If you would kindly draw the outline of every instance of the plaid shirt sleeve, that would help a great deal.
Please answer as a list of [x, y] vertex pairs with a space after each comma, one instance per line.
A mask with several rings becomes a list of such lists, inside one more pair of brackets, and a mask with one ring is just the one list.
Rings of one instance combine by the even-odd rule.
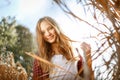
[[41, 66], [39, 65], [39, 61], [36, 59], [35, 58], [33, 65], [33, 80], [45, 80], [49, 78], [48, 72], [43, 72]]
[[77, 68], [79, 76], [83, 77], [84, 73], [83, 75], [83, 60], [82, 56], [81, 56], [79, 51], [77, 47], [76, 49], [77, 53], [78, 51], [79, 57], [80, 58], [77, 64]]
[[39, 78], [43, 73], [41, 67], [39, 65], [39, 61], [35, 59], [33, 65], [33, 80], [43, 80]]
[[77, 66], [78, 72], [81, 77], [83, 77], [83, 69], [82, 64], [83, 66], [82, 56], [79, 56], [80, 59], [79, 60], [77, 64]]

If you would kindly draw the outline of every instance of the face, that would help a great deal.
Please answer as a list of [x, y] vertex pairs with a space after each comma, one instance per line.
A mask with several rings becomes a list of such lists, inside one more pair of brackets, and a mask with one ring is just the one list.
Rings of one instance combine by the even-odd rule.
[[57, 38], [56, 32], [53, 26], [51, 25], [46, 21], [42, 21], [41, 24], [41, 30], [44, 40], [49, 43], [54, 43], [56, 40], [56, 36]]

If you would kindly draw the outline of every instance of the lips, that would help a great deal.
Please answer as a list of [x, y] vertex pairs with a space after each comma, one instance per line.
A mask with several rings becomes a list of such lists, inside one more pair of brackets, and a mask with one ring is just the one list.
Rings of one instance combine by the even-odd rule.
[[54, 35], [50, 36], [46, 39], [48, 40], [52, 40], [54, 36]]

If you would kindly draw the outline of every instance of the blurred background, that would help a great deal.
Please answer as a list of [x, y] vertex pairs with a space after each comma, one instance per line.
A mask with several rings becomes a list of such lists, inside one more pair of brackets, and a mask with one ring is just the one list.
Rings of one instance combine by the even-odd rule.
[[[25, 74], [25, 79], [26, 77], [30, 80], [32, 79], [32, 70], [33, 58], [25, 54], [25, 52], [30, 52], [35, 53], [37, 52], [36, 39], [36, 24], [38, 20], [42, 17], [47, 16], [49, 16], [55, 19], [58, 23], [65, 34], [72, 39], [78, 41], [84, 41], [90, 44], [92, 48], [92, 54], [91, 52], [92, 62], [92, 67], [94, 71], [95, 75], [95, 80], [116, 80], [120, 79], [120, 26], [120, 0], [0, 0], [0, 52], [1, 56], [0, 58], [1, 60], [0, 65], [4, 65], [8, 64], [13, 67], [21, 67], [25, 69], [24, 74]], [[9, 60], [13, 58], [15, 59], [12, 61]], [[9, 59], [11, 55], [12, 53], [12, 57]], [[20, 69], [16, 71], [20, 72]], [[1, 69], [2, 71], [2, 66]]]

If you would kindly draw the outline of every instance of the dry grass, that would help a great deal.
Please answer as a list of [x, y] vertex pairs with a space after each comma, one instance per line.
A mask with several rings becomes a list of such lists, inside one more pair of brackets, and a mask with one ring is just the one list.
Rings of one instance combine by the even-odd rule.
[[[100, 33], [96, 34], [98, 36], [92, 36], [92, 34], [90, 38], [95, 38], [96, 40], [95, 42], [98, 48], [95, 50], [92, 56], [93, 60], [92, 61], [96, 62], [101, 56], [105, 55], [109, 55], [109, 57], [110, 58], [106, 59], [107, 56], [102, 57], [103, 64], [98, 66], [95, 66], [94, 72], [96, 72], [96, 74], [95, 79], [100, 80], [119, 80], [120, 78], [120, 0], [74, 0], [74, 2], [78, 3], [75, 5], [84, 5], [83, 8], [86, 13], [91, 12], [92, 18], [97, 22], [93, 24], [83, 19], [79, 16], [78, 16], [73, 12], [75, 11], [71, 11], [71, 9], [68, 4], [70, 4], [65, 2], [68, 0], [54, 0], [54, 1], [67, 15], [71, 17], [71, 16], [76, 20], [77, 18], [77, 20], [85, 22], [86, 24], [93, 28]], [[107, 68], [105, 70], [101, 70], [103, 66]], [[109, 23], [104, 23], [107, 21]], [[94, 24], [97, 24], [97, 26], [95, 25]], [[102, 30], [103, 28], [105, 30]], [[102, 18], [103, 20], [100, 19]], [[101, 27], [102, 29], [100, 29]], [[99, 44], [100, 43], [102, 44]]]
[[[92, 70], [92, 63], [89, 53], [86, 57], [87, 57], [88, 60], [87, 60], [87, 63], [86, 64], [84, 64], [85, 66], [82, 67], [82, 68], [80, 69], [80, 71], [78, 71], [79, 74], [74, 75], [72, 72], [69, 71], [69, 70], [64, 69], [65, 68], [52, 63], [42, 58], [37, 56], [37, 55], [34, 54], [34, 53], [31, 53], [31, 52], [26, 52], [26, 54], [50, 66], [50, 67], [55, 67], [61, 70], [62, 71], [67, 73], [76, 76], [74, 80], [76, 80], [76, 77], [79, 76], [80, 77], [80, 80], [94, 80], [94, 71]], [[79, 76], [79, 74], [82, 74], [83, 71], [83, 69], [87, 69], [83, 67], [86, 67], [86, 65], [88, 65], [88, 69], [87, 70], [89, 70], [89, 74], [86, 77], [84, 77], [81, 75], [81, 76]], [[55, 72], [52, 72], [52, 74], [55, 74]], [[61, 75], [61, 76], [66, 76], [66, 74], [65, 75]], [[66, 79], [64, 79], [64, 77], [63, 78], [62, 80], [66, 80]], [[58, 75], [57, 77], [59, 77]], [[56, 79], [56, 77], [54, 77]], [[49, 77], [48, 80], [49, 80]], [[85, 62], [84, 62], [85, 63]], [[87, 71], [88, 72], [88, 71]], [[84, 75], [84, 74], [83, 74]], [[88, 76], [89, 76], [89, 77]], [[70, 80], [70, 79], [69, 80]]]
[[29, 80], [27, 78], [27, 74], [25, 70], [21, 65], [20, 63], [16, 63], [14, 62], [14, 58], [12, 53], [8, 53], [10, 54], [1, 54], [0, 57], [0, 80]]

